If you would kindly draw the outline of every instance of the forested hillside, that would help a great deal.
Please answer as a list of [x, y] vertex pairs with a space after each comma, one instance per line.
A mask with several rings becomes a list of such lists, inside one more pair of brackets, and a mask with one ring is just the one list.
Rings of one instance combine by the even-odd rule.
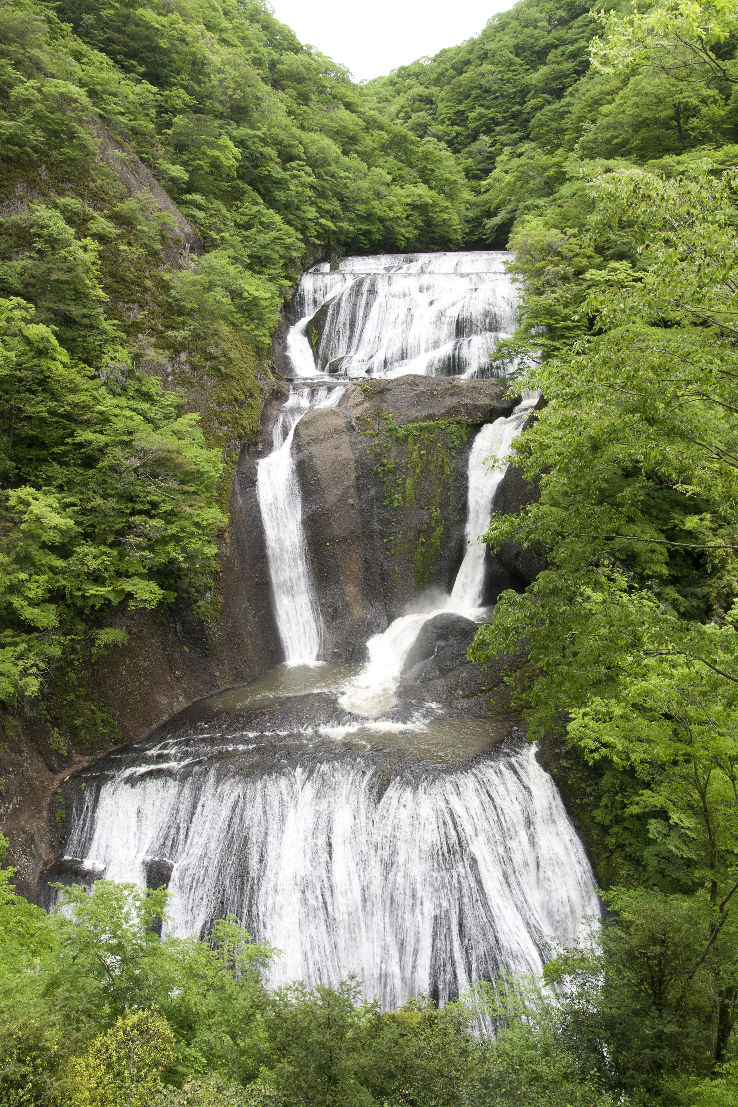
[[3, 334], [0, 418], [0, 580], [0, 702], [13, 706], [21, 696], [46, 695], [55, 673], [121, 639], [121, 632], [105, 627], [106, 612], [124, 605], [152, 608], [184, 594], [201, 604], [212, 597], [217, 541], [227, 500], [229, 446], [256, 435], [269, 375], [266, 355], [283, 298], [306, 259], [333, 251], [428, 248], [461, 241], [466, 190], [462, 172], [438, 141], [421, 140], [371, 111], [340, 67], [305, 47], [259, 3], [211, 0], [42, 3], [38, 0], [10, 0], [0, 11], [0, 213], [0, 324]]
[[13, 1107], [83, 1104], [417, 1107], [732, 1106], [738, 1095], [738, 410], [738, 20], [734, 0], [647, 0], [636, 10], [620, 0], [598, 15], [577, 0], [525, 0], [491, 21], [480, 36], [357, 89], [338, 65], [303, 46], [255, 0], [5, 0], [0, 20], [0, 703], [10, 711], [41, 710], [56, 725], [59, 742], [84, 741], [95, 721], [79, 701], [60, 726], [56, 695], [87, 660], [122, 641], [109, 616], [125, 607], [164, 608], [183, 595], [206, 618], [217, 609], [216, 558], [235, 443], [255, 438], [270, 379], [268, 348], [281, 304], [304, 262], [351, 251], [511, 246], [522, 295], [519, 331], [498, 353], [521, 359], [516, 387], [541, 388], [546, 402], [517, 445], [520, 465], [539, 495], [520, 515], [495, 515], [488, 542], [521, 542], [545, 558], [546, 568], [525, 592], [504, 592], [470, 652], [486, 665], [514, 652], [510, 688], [584, 833], [608, 907], [598, 946], [564, 951], [546, 970], [551, 992], [526, 981], [476, 998], [500, 1031], [495, 1041], [474, 1037], [469, 1006], [416, 1002], [388, 1015], [358, 1001], [354, 988], [266, 990], [259, 972], [272, 954], [227, 922], [210, 941], [157, 939], [163, 897], [99, 883], [90, 898], [71, 890], [67, 915], [47, 916], [0, 883], [0, 1103]]

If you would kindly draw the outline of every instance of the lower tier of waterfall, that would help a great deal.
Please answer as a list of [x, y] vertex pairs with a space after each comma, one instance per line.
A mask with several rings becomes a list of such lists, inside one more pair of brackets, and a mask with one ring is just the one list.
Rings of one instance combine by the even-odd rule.
[[339, 710], [332, 695], [318, 693], [252, 702], [251, 713], [219, 716], [113, 756], [88, 777], [74, 799], [74, 828], [66, 850], [95, 875], [145, 886], [168, 874], [170, 896], [165, 931], [178, 935], [205, 933], [214, 920], [232, 913], [260, 940], [267, 940], [283, 952], [270, 972], [272, 985], [298, 979], [333, 985], [353, 974], [362, 982], [366, 996], [391, 1009], [414, 994], [429, 994], [444, 1003], [478, 981], [512, 973], [539, 973], [558, 942], [574, 939], [598, 909], [591, 869], [550, 776], [539, 766], [534, 749], [519, 740], [459, 761], [442, 763], [395, 748], [406, 731], [434, 730], [437, 752], [469, 728], [471, 721], [423, 718], [362, 724]]

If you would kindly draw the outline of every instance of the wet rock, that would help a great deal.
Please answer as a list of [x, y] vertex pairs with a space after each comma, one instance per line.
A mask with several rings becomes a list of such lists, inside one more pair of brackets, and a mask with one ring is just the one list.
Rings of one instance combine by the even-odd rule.
[[60, 857], [45, 867], [40, 875], [36, 892], [36, 902], [48, 911], [57, 901], [59, 897], [58, 885], [65, 887], [79, 885], [89, 891], [94, 883], [105, 876], [105, 868], [87, 860], [71, 857]]
[[276, 372], [285, 377], [291, 378], [295, 375], [292, 364], [287, 353], [286, 341], [289, 330], [294, 320], [288, 318], [287, 311], [280, 318], [272, 339], [271, 356], [271, 363]]
[[348, 419], [340, 409], [313, 409], [305, 415], [296, 428], [293, 448], [303, 504], [303, 524], [315, 586], [319, 597], [324, 626], [323, 657], [330, 659], [361, 660], [365, 642], [387, 619], [377, 555], [378, 537], [373, 522], [373, 477], [365, 456], [354, 452]]
[[439, 674], [443, 674], [458, 666], [461, 660], [465, 660], [468, 647], [472, 640], [478, 626], [474, 621], [457, 614], [445, 613], [429, 619], [422, 627], [404, 663], [402, 675], [408, 675], [418, 666], [432, 660]]
[[[524, 548], [518, 541], [509, 541], [501, 544], [497, 550], [488, 552], [484, 603], [491, 603], [506, 589], [523, 590], [534, 581], [537, 576], [545, 567], [545, 557], [539, 548]], [[538, 501], [539, 487], [527, 480], [519, 466], [510, 464], [496, 492], [492, 507], [495, 512], [507, 514], [518, 514], [526, 505]], [[525, 426], [531, 425], [532, 415]]]
[[172, 862], [163, 858], [149, 858], [144, 861], [146, 881], [146, 887], [151, 890], [168, 887], [174, 866]]
[[397, 426], [423, 421], [456, 420], [477, 426], [513, 412], [516, 400], [506, 396], [507, 383], [497, 380], [468, 380], [407, 375], [390, 379], [371, 378], [350, 387], [341, 402], [341, 407], [349, 413], [353, 424], [358, 427], [372, 425], [383, 416], [391, 415]]
[[403, 667], [399, 689], [400, 696], [445, 703], [461, 700], [471, 701], [482, 696], [484, 701], [479, 705], [480, 713], [486, 712], [490, 679], [480, 666], [467, 661], [467, 652], [477, 629], [477, 623], [456, 614], [441, 614], [430, 619], [423, 625]]

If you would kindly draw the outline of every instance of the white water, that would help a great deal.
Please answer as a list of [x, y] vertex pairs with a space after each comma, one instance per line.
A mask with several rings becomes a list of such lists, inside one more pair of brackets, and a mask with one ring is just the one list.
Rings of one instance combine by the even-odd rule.
[[394, 620], [384, 632], [371, 638], [367, 644], [368, 660], [359, 674], [347, 682], [339, 699], [340, 705], [346, 710], [365, 717], [375, 717], [391, 709], [395, 702], [397, 688], [405, 661], [424, 623], [437, 615], [450, 612], [475, 620], [479, 618], [484, 586], [485, 545], [482, 538], [489, 525], [495, 493], [505, 473], [513, 441], [520, 433], [533, 405], [537, 402], [538, 393], [527, 395], [510, 416], [482, 426], [471, 448], [468, 467], [468, 506], [466, 531], [467, 547], [450, 595], [441, 602], [434, 595], [426, 605]]
[[99, 790], [91, 783], [68, 848], [70, 854], [88, 858], [112, 879], [144, 884], [147, 859], [166, 858], [173, 862], [166, 932], [182, 936], [206, 932], [213, 919], [231, 911], [259, 938], [266, 938], [285, 952], [270, 972], [274, 986], [297, 978], [312, 983], [335, 983], [353, 972], [363, 983], [365, 994], [390, 1009], [414, 994], [432, 993], [443, 1003], [476, 981], [511, 972], [540, 973], [557, 940], [573, 940], [598, 909], [590, 866], [551, 779], [538, 764], [532, 747], [442, 770], [410, 764], [388, 770], [386, 755], [325, 756], [274, 762], [241, 774], [219, 755], [194, 768], [163, 770], [158, 758], [122, 771]]
[[[339, 372], [352, 378], [368, 375], [387, 377], [408, 373], [463, 376], [492, 375], [489, 356], [501, 338], [509, 337], [513, 330], [518, 297], [505, 267], [508, 254], [490, 251], [408, 255], [390, 255], [344, 259], [331, 271], [324, 262], [303, 276], [298, 297], [301, 345], [301, 373], [313, 356], [305, 334], [319, 305], [329, 304], [314, 363], [318, 371], [325, 371], [332, 365], [340, 365]], [[500, 376], [509, 366], [494, 371]]]

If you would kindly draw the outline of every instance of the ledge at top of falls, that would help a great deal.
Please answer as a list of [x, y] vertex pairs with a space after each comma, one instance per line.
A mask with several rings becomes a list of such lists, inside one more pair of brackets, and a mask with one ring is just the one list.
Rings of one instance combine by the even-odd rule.
[[464, 379], [408, 375], [394, 378], [370, 378], [349, 388], [339, 406], [350, 413], [354, 425], [360, 425], [361, 420], [372, 419], [391, 414], [396, 425], [446, 419], [458, 420], [473, 425], [479, 425], [510, 413], [515, 406], [516, 399], [509, 396], [507, 382], [493, 379]]

